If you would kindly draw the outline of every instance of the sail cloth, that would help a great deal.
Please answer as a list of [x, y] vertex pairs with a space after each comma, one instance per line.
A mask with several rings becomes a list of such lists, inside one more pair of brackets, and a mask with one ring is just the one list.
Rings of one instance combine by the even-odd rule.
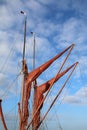
[[[33, 129], [33, 130], [37, 130], [38, 128], [37, 127], [39, 126], [40, 118], [40, 111], [43, 105], [42, 100], [43, 102], [44, 94], [44, 93], [48, 91], [49, 88], [53, 86], [53, 84], [57, 81], [64, 75], [73, 67], [76, 65], [74, 63], [73, 65], [69, 67], [65, 70], [59, 73], [59, 71], [55, 77], [49, 80], [43, 84], [39, 86], [36, 87], [35, 100], [34, 101], [33, 114], [36, 112], [37, 111], [36, 115], [35, 116], [32, 123]], [[37, 109], [39, 105], [40, 107], [38, 110], [38, 112]], [[40, 105], [41, 103], [41, 107]]]
[[[23, 62], [22, 65], [22, 71], [24, 76], [23, 77], [23, 81], [22, 94], [22, 106], [19, 102], [18, 105], [18, 109], [20, 121], [20, 126], [19, 124], [20, 128], [18, 129], [22, 130], [26, 130], [25, 127], [27, 125], [29, 114], [28, 105], [28, 101], [30, 94], [31, 89], [30, 91], [31, 87], [31, 84], [27, 84], [26, 86], [26, 82], [28, 74], [28, 69], [25, 58], [22, 62]], [[28, 94], [26, 91], [28, 88]]]
[[[26, 91], [27, 95], [26, 98], [29, 99], [30, 98], [31, 84], [32, 82], [38, 78], [40, 74], [46, 70], [50, 65], [62, 55], [67, 51], [75, 45], [73, 43], [72, 45], [65, 49], [65, 50], [58, 54], [50, 60], [45, 63], [39, 67], [27, 74], [26, 81]], [[26, 66], [26, 68], [27, 68], [27, 67]]]
[[[45, 63], [31, 72], [30, 73], [26, 72], [28, 71], [26, 63], [25, 64], [25, 70], [26, 74], [25, 81], [25, 91], [24, 89], [25, 93], [24, 99], [26, 99], [24, 102], [24, 106], [23, 104], [24, 108], [23, 106], [24, 112], [24, 114], [20, 115], [25, 118], [23, 118], [26, 125], [27, 123], [29, 114], [28, 105], [28, 101], [30, 97], [31, 87], [31, 83], [38, 78], [41, 73], [43, 72], [56, 60], [67, 51], [73, 47], [74, 45], [73, 43], [72, 45], [65, 49], [65, 50], [58, 54], [50, 60]], [[49, 81], [49, 85], [50, 83], [51, 82], [53, 81]], [[38, 121], [40, 118], [39, 116]], [[42, 98], [43, 100], [43, 95]], [[38, 115], [40, 115], [39, 113]]]
[[49, 89], [49, 85], [50, 87], [52, 83], [53, 84], [57, 81], [65, 74], [76, 64], [74, 64], [72, 65], [65, 70], [60, 73], [56, 73], [58, 74], [53, 78], [49, 80], [43, 84], [37, 87], [39, 88], [37, 88], [40, 92], [41, 90], [43, 94], [44, 93]]
[[[45, 63], [39, 67], [29, 73], [27, 71], [28, 71], [26, 63], [25, 66], [25, 71], [26, 69], [25, 73], [26, 71], [25, 81], [25, 91], [24, 89], [25, 94], [23, 100], [24, 98], [24, 106], [23, 104], [24, 108], [23, 106], [24, 112], [21, 116], [22, 118], [23, 116], [23, 123], [24, 121], [26, 125], [27, 123], [29, 114], [28, 105], [28, 101], [30, 97], [31, 87], [31, 83], [37, 79], [42, 72], [43, 72], [56, 60], [67, 51], [73, 47], [74, 45], [73, 43], [72, 45], [65, 49], [65, 50], [58, 54], [50, 60]], [[41, 92], [42, 94], [38, 94], [37, 96], [38, 98], [38, 95], [40, 95], [40, 99], [43, 99], [43, 94], [44, 92]], [[48, 82], [50, 87], [51, 82], [53, 82], [51, 79], [51, 81], [47, 82], [45, 86], [47, 86]], [[40, 118], [38, 115], [38, 120], [39, 122]], [[40, 113], [37, 114], [40, 115]]]
[[50, 65], [62, 55], [73, 46], [75, 45], [73, 43], [72, 45], [65, 49], [65, 50], [58, 54], [50, 60], [45, 63], [31, 72], [29, 73], [27, 79], [26, 84], [30, 83], [28, 82], [32, 82], [37, 78], [38, 78], [40, 74], [46, 70]]

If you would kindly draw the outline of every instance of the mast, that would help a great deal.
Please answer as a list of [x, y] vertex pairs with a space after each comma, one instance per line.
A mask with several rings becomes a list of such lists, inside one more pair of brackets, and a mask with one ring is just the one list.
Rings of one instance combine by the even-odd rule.
[[[25, 107], [26, 101], [26, 80], [28, 72], [28, 70], [25, 58], [25, 52], [26, 38], [26, 31], [27, 17], [25, 12], [21, 11], [20, 13], [24, 15], [25, 16], [24, 25], [24, 41], [23, 50], [22, 65], [22, 71], [23, 75], [22, 82], [22, 92], [21, 103], [18, 103], [18, 108], [20, 120], [19, 126], [19, 130], [26, 130], [27, 123], [28, 117], [29, 116], [28, 111], [27, 112], [26, 109], [28, 110], [28, 106], [27, 104], [27, 109], [26, 107], [25, 109], [26, 105]], [[27, 114], [27, 119], [26, 117]], [[24, 113], [26, 112], [26, 114]]]
[[36, 49], [35, 51], [36, 42], [35, 35], [37, 35], [33, 32], [30, 33], [33, 35], [33, 71], [35, 68], [35, 59], [36, 57], [35, 58], [36, 54]]
[[[35, 110], [36, 106], [35, 99], [36, 101], [35, 97], [36, 98], [37, 87], [37, 83], [36, 78], [33, 82], [33, 90], [34, 88], [33, 98], [32, 111], [32, 117], [33, 117]], [[36, 54], [35, 56], [36, 53], [36, 49], [35, 51], [36, 44], [35, 33], [33, 32], [30, 33], [33, 34], [33, 71], [35, 68], [35, 60], [36, 56], [35, 58]], [[34, 123], [33, 121], [32, 124], [32, 130], [35, 130]]]
[[[30, 33], [33, 35], [33, 70], [35, 69], [35, 65], [36, 53], [36, 49], [35, 51], [36, 47], [36, 39], [35, 38], [36, 34], [33, 32]], [[35, 80], [33, 82], [33, 88], [35, 89], [37, 83], [35, 78]]]
[[27, 16], [25, 12], [21, 11], [20, 13], [24, 15], [25, 16], [24, 27], [24, 40], [23, 53], [23, 61], [25, 57], [25, 50], [26, 38], [26, 28], [27, 20]]
[[25, 52], [26, 38], [26, 19], [27, 21], [26, 13], [22, 11], [21, 10], [21, 14], [24, 14], [25, 18], [24, 25], [24, 39], [23, 52], [22, 65], [23, 79], [22, 93], [22, 113], [23, 111], [23, 104], [24, 96], [24, 92], [25, 78], [25, 66], [26, 62], [25, 57]]

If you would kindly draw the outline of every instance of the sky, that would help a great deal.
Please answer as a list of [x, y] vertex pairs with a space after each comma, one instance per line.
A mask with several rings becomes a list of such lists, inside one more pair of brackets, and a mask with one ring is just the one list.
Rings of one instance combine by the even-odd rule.
[[[25, 16], [20, 13], [21, 10], [25, 11], [27, 15], [27, 26], [26, 49], [26, 54], [25, 56], [27, 60], [28, 68], [29, 72], [32, 71], [33, 53], [33, 36], [30, 32], [34, 31], [36, 40], [36, 56], [35, 67], [39, 66], [54, 56], [62, 51], [73, 43], [75, 44], [75, 46], [71, 53], [68, 59], [64, 68], [65, 69], [74, 63], [78, 61], [79, 64], [73, 74], [67, 85], [64, 89], [59, 98], [50, 112], [43, 123], [44, 123], [44, 129], [52, 130], [54, 128], [55, 130], [60, 129], [60, 125], [63, 130], [87, 130], [87, 122], [86, 124], [87, 116], [87, 68], [87, 35], [86, 37], [87, 31], [87, 0], [0, 0], [0, 96], [3, 100], [2, 105], [5, 116], [9, 130], [13, 129], [14, 130], [18, 129], [16, 125], [18, 121], [17, 110], [17, 105], [21, 98], [20, 94], [21, 88], [21, 77], [20, 73], [21, 71], [23, 43], [24, 27], [24, 22]], [[64, 59], [65, 55], [64, 55], [56, 61], [51, 67], [38, 78], [38, 84], [40, 84], [56, 75], [57, 72]], [[47, 108], [43, 107], [44, 113], [50, 105], [50, 101], [54, 98], [66, 77], [65, 77], [57, 82], [52, 89], [50, 94], [46, 103]], [[4, 130], [3, 129], [2, 124], [0, 129]]]

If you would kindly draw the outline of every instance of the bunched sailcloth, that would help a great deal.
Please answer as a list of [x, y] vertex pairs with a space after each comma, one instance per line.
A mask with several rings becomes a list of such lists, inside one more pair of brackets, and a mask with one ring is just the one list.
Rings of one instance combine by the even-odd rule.
[[[72, 65], [63, 71], [59, 73], [57, 73], [57, 75], [53, 78], [49, 80], [43, 84], [41, 85], [36, 87], [35, 96], [34, 104], [33, 113], [35, 113], [36, 112], [38, 107], [41, 103], [42, 102], [44, 97], [44, 93], [46, 93], [50, 87], [52, 87], [55, 82], [57, 81], [71, 69], [75, 64]], [[33, 130], [37, 130], [39, 125], [40, 119], [40, 111], [43, 105], [43, 102], [42, 104], [38, 110], [38, 111], [35, 116], [33, 120], [33, 124], [32, 122], [33, 126]]]
[[[31, 86], [32, 82], [34, 82], [47, 68], [56, 60], [67, 51], [69, 50], [71, 51], [74, 45], [73, 43], [72, 45], [67, 48], [63, 51], [55, 56], [50, 60], [43, 64], [39, 67], [35, 69], [29, 73], [28, 70], [27, 63], [26, 65], [26, 60], [23, 60], [23, 64], [24, 68], [23, 66], [24, 80], [24, 84], [23, 82], [24, 86], [23, 95], [22, 100], [23, 98], [22, 103], [23, 101], [22, 106], [22, 110], [21, 107], [20, 103], [18, 103], [18, 107], [20, 120], [20, 130], [27, 130], [25, 127], [27, 126], [29, 114], [28, 105], [29, 100], [31, 91]], [[43, 92], [42, 90], [41, 93], [45, 93], [45, 90], [46, 92], [48, 87], [49, 89], [48, 85], [49, 87], [51, 83], [54, 82], [54, 78], [52, 79], [45, 83], [45, 85], [41, 85], [46, 87], [40, 87], [42, 86], [38, 87], [35, 88], [39, 88], [37, 89], [36, 89], [34, 97], [34, 99], [36, 94], [37, 97], [37, 99], [39, 94], [41, 97], [40, 99], [43, 98], [43, 94], [40, 94], [39, 90], [41, 88], [43, 88]], [[65, 74], [63, 73], [60, 73], [57, 78], [60, 78], [61, 76], [61, 74], [63, 75]], [[34, 105], [34, 107], [36, 103], [35, 101]], [[59, 79], [55, 80], [55, 83], [57, 80]], [[33, 112], [35, 111], [34, 109]], [[38, 95], [37, 94], [38, 93], [39, 93]]]

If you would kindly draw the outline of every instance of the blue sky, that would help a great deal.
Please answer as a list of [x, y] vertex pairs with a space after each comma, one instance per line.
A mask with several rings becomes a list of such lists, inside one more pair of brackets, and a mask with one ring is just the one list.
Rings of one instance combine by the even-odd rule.
[[[22, 51], [23, 43], [23, 34], [24, 16], [20, 14], [21, 9], [27, 13], [27, 30], [26, 55], [28, 66], [30, 72], [32, 69], [32, 57], [33, 41], [33, 37], [30, 33], [31, 31], [35, 32], [36, 36], [36, 67], [37, 67], [60, 52], [73, 43], [75, 43], [75, 46], [66, 64], [65, 68], [69, 66], [79, 60], [79, 64], [66, 87], [58, 100], [52, 110], [47, 117], [44, 124], [47, 124], [47, 128], [45, 125], [45, 129], [53, 129], [53, 128], [58, 129], [60, 123], [63, 130], [87, 130], [87, 124], [86, 122], [87, 118], [87, 68], [87, 29], [87, 1], [85, 0], [28, 0], [0, 0], [0, 96], [3, 100], [3, 110], [5, 113], [6, 119], [9, 119], [8, 124], [10, 130], [13, 126], [15, 130], [15, 122], [12, 126], [9, 125], [12, 120], [16, 118], [16, 122], [18, 118], [14, 116], [17, 112], [17, 104], [20, 98], [21, 83], [20, 85], [21, 77], [20, 75], [15, 81], [16, 76], [18, 75], [21, 70]], [[45, 72], [39, 77], [38, 82], [39, 84], [53, 77], [56, 73], [61, 63], [65, 56], [63, 56], [58, 60]], [[49, 99], [53, 99], [56, 94], [58, 90], [57, 86], [62, 86], [62, 80], [56, 83], [49, 96]], [[48, 107], [51, 101], [47, 101], [47, 105]], [[51, 119], [51, 125], [48, 124]], [[58, 115], [53, 117], [54, 114]], [[43, 110], [44, 112], [44, 107]], [[59, 117], [59, 122], [58, 120]]]

